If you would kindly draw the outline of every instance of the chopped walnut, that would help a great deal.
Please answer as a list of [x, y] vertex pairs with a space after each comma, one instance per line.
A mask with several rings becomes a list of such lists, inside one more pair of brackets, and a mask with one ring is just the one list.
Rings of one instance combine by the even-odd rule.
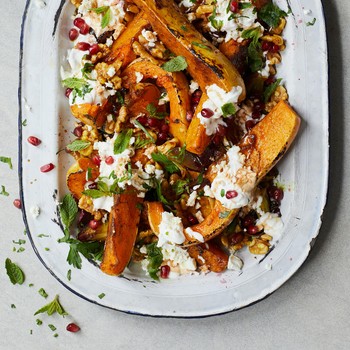
[[269, 103], [266, 104], [265, 108], [267, 112], [270, 112], [272, 109], [279, 101], [284, 100], [284, 101], [288, 100], [288, 94], [285, 88], [281, 85], [279, 86], [278, 86], [274, 93], [272, 95]]
[[149, 60], [151, 62], [156, 65], [158, 65], [158, 60], [156, 59], [150, 54], [147, 51], [140, 43], [135, 41], [132, 46], [132, 48], [135, 54], [143, 59]]
[[102, 211], [99, 210], [95, 211], [94, 210], [93, 202], [91, 198], [83, 194], [78, 203], [78, 207], [88, 212], [94, 216], [94, 219], [98, 221], [102, 219], [103, 215], [104, 215]]
[[82, 0], [70, 0], [73, 5], [78, 8], [81, 4], [82, 2]]
[[256, 239], [253, 239], [249, 247], [250, 254], [251, 253], [255, 255], [263, 255], [267, 254], [269, 249], [270, 245], [268, 241], [265, 241], [259, 238], [254, 238]]
[[80, 154], [84, 156], [90, 156], [93, 151], [93, 144], [97, 141], [99, 141], [99, 134], [96, 128], [91, 126], [85, 125], [83, 127], [83, 132], [80, 140], [92, 142], [90, 143], [92, 144], [88, 147], [84, 149], [79, 151]]
[[91, 62], [94, 64], [99, 61], [100, 61], [107, 56], [108, 56], [111, 50], [107, 45], [103, 44], [99, 44], [99, 48], [100, 48], [99, 52], [91, 57]]
[[117, 90], [121, 88], [121, 83], [122, 81], [120, 77], [119, 78], [119, 73], [122, 63], [120, 60], [115, 60], [112, 64], [108, 64], [104, 62], [98, 63], [95, 68], [97, 73], [97, 78], [101, 85], [103, 85], [107, 83], [108, 82], [112, 83], [114, 88]]
[[122, 125], [127, 121], [128, 121], [129, 117], [127, 107], [123, 106], [122, 106], [119, 111], [119, 112], [116, 123], [114, 131], [119, 133], [122, 129]]

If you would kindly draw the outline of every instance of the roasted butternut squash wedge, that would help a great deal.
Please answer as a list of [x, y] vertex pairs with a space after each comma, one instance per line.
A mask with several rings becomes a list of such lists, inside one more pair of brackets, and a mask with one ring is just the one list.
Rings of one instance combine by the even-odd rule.
[[156, 79], [156, 83], [157, 85], [166, 89], [170, 102], [170, 112], [169, 121], [170, 133], [179, 140], [181, 145], [184, 145], [188, 126], [188, 122], [186, 119], [186, 114], [190, 107], [190, 100], [188, 83], [184, 74], [180, 72], [174, 73], [167, 72], [160, 67], [146, 60], [140, 60], [128, 66], [123, 72], [124, 86], [129, 89], [131, 89], [135, 86], [137, 79], [137, 72], [143, 75], [143, 79]]
[[[243, 139], [239, 144], [241, 151], [246, 157], [245, 166], [250, 167], [257, 175], [257, 184], [267, 173], [281, 158], [288, 149], [296, 136], [300, 125], [300, 118], [292, 108], [285, 101], [280, 101], [263, 120], [254, 127]], [[216, 200], [214, 208], [210, 215], [206, 217], [204, 221], [191, 227], [192, 230], [201, 234], [206, 242], [221, 233], [232, 221], [239, 211], [239, 209], [229, 210], [225, 209], [220, 202]], [[209, 180], [213, 180], [215, 174], [210, 167], [206, 176]], [[184, 245], [199, 243], [196, 239], [190, 238]]]
[[159, 234], [159, 226], [162, 220], [162, 214], [164, 211], [163, 206], [161, 202], [149, 202], [145, 203], [149, 224], [153, 232], [158, 236]]
[[138, 226], [140, 218], [140, 210], [138, 206], [143, 200], [137, 196], [137, 192], [131, 189], [119, 195], [114, 195], [114, 205], [112, 208], [109, 218], [109, 223], [107, 235], [105, 243], [103, 258], [101, 264], [101, 270], [107, 274], [112, 275], [120, 275], [125, 269], [131, 258], [135, 243], [138, 230]]

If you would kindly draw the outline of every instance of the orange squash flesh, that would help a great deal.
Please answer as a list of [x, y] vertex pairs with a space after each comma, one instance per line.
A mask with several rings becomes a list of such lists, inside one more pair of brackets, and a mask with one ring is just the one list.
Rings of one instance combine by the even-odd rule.
[[138, 208], [138, 204], [142, 203], [142, 199], [138, 197], [136, 191], [132, 190], [129, 190], [121, 194], [114, 196], [114, 205], [112, 208], [109, 218], [108, 232], [105, 243], [103, 258], [100, 267], [103, 272], [110, 275], [120, 275], [125, 269], [131, 258], [135, 243], [138, 230], [138, 226], [140, 219], [140, 209]]
[[159, 234], [159, 226], [162, 220], [162, 214], [164, 211], [163, 206], [161, 202], [149, 202], [145, 203], [149, 223], [152, 230], [158, 237]]
[[[296, 136], [300, 125], [300, 118], [292, 108], [284, 101], [280, 101], [264, 119], [254, 127], [238, 145], [241, 149], [241, 151], [246, 157], [245, 167], [250, 167], [257, 175], [257, 184], [268, 172], [280, 159], [288, 149]], [[214, 208], [211, 214], [206, 217], [204, 221], [191, 227], [192, 230], [201, 234], [206, 242], [221, 233], [232, 221], [234, 217], [238, 214], [239, 209], [229, 210], [225, 209], [217, 199]], [[185, 245], [200, 243], [191, 237], [189, 237]], [[212, 180], [214, 175], [210, 168], [206, 178]], [[254, 143], [248, 147], [250, 140], [254, 140]]]

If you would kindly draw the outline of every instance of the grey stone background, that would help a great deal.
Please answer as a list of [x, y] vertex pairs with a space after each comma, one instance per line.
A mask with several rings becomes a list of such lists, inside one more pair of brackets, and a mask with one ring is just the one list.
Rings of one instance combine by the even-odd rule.
[[[161, 319], [132, 316], [98, 307], [79, 298], [62, 287], [40, 263], [27, 240], [23, 253], [12, 253], [13, 241], [23, 237], [24, 228], [20, 213], [12, 204], [12, 200], [18, 197], [17, 161], [17, 105], [18, 61], [20, 26], [25, 0], [0, 0], [0, 11], [0, 154], [12, 157], [15, 169], [10, 171], [4, 164], [0, 163], [0, 183], [6, 186], [9, 197], [0, 196], [0, 349], [191, 349], [350, 349], [350, 275], [349, 271], [350, 231], [349, 209], [350, 185], [350, 151], [349, 87], [350, 37], [349, 33], [350, 13], [350, 2], [346, 0], [324, 0], [329, 46], [330, 72], [330, 177], [328, 202], [323, 218], [323, 223], [318, 239], [308, 260], [292, 278], [270, 297], [248, 308], [221, 316], [202, 319]], [[72, 316], [64, 318], [56, 316], [50, 318], [43, 316], [44, 324], [37, 327], [33, 313], [46, 302], [36, 291], [42, 286], [52, 298], [56, 294], [60, 295], [62, 303]], [[19, 262], [27, 274], [27, 281], [33, 283], [34, 287], [12, 285], [9, 281], [4, 268], [5, 257], [10, 257]], [[80, 333], [72, 334], [65, 331], [65, 325], [74, 320], [83, 328]], [[58, 339], [53, 337], [54, 333], [47, 327], [48, 322], [57, 326]], [[16, 308], [12, 309], [10, 304], [15, 304]]]

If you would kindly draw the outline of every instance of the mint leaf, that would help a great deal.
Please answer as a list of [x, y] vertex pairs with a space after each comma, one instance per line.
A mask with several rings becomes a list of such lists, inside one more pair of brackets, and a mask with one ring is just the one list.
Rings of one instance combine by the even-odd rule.
[[114, 144], [114, 154], [119, 154], [125, 151], [128, 147], [133, 133], [132, 129], [125, 129], [127, 130], [123, 130], [117, 137]]
[[97, 14], [102, 14], [106, 12], [110, 7], [108, 6], [102, 6], [100, 7], [94, 8], [90, 8], [89, 11], [92, 11], [96, 13]]
[[233, 103], [225, 103], [221, 108], [223, 115], [223, 117], [231, 116], [235, 114], [236, 113], [236, 109]]
[[22, 126], [27, 126], [27, 119], [24, 119], [22, 122]]
[[165, 71], [170, 72], [177, 72], [185, 70], [188, 66], [188, 65], [185, 58], [182, 56], [178, 56], [174, 58], [173, 58], [161, 66]]
[[101, 21], [101, 28], [103, 29], [108, 26], [112, 18], [112, 12], [110, 8], [108, 6], [108, 9], [104, 14]]
[[2, 162], [8, 164], [10, 169], [13, 169], [11, 158], [7, 157], [0, 156], [0, 162]]
[[78, 89], [78, 90], [82, 89], [85, 84], [86, 86], [86, 82], [85, 79], [74, 78], [73, 76], [73, 78], [69, 78], [62, 80], [62, 82], [63, 86], [72, 89]]
[[286, 17], [287, 13], [271, 2], [261, 8], [258, 12], [258, 18], [263, 21], [270, 26], [270, 27], [275, 28], [279, 25], [280, 19]]
[[150, 116], [151, 117], [159, 119], [164, 119], [167, 114], [168, 116], [168, 113], [164, 112], [160, 112], [158, 111], [156, 106], [152, 103], [151, 103], [146, 106], [146, 110], [147, 110]]
[[100, 198], [106, 196], [111, 196], [111, 195], [108, 191], [107, 193], [103, 191], [95, 189], [89, 189], [82, 192], [83, 194], [88, 196], [94, 199]]
[[18, 284], [22, 285], [24, 283], [25, 277], [23, 272], [19, 266], [14, 263], [8, 258], [7, 258], [5, 262], [5, 267], [8, 275], [12, 284]]
[[70, 235], [70, 230], [69, 232], [70, 227], [74, 221], [78, 212], [78, 207], [72, 195], [67, 193], [64, 197], [62, 202], [59, 207], [59, 210], [62, 222], [64, 226], [65, 237], [59, 241], [62, 242], [68, 239]]
[[66, 148], [71, 151], [78, 151], [83, 150], [89, 147], [92, 144], [88, 141], [82, 140], [74, 140], [72, 143], [67, 145]]
[[147, 137], [151, 140], [152, 143], [156, 143], [154, 142], [156, 141], [143, 125], [138, 121], [136, 120], [134, 120], [134, 125], [136, 126], [145, 133]]
[[147, 269], [151, 277], [156, 280], [159, 280], [157, 273], [163, 261], [163, 255], [161, 249], [157, 247], [157, 243], [151, 243], [153, 244], [148, 244], [146, 247], [147, 251], [147, 255], [148, 263]]
[[54, 325], [50, 324], [48, 324], [48, 327], [53, 331], [55, 331], [57, 329]]
[[282, 81], [281, 77], [280, 79], [278, 79], [273, 83], [267, 86], [265, 90], [264, 91], [263, 98], [265, 103], [267, 103], [270, 99], [272, 95], [280, 84], [281, 80]]
[[1, 189], [0, 195], [9, 196], [9, 194], [6, 190], [5, 186], [1, 185], [2, 191]]
[[257, 28], [253, 28], [245, 30], [242, 32], [241, 37], [244, 39], [252, 39], [252, 41], [255, 45], [258, 44], [258, 39], [259, 39], [261, 35], [261, 31], [259, 27]]
[[56, 295], [53, 301], [44, 306], [38, 310], [34, 313], [34, 316], [41, 313], [46, 313], [50, 316], [55, 313], [57, 312], [59, 315], [63, 316], [68, 315], [60, 304], [58, 295]]
[[165, 155], [159, 152], [153, 152], [151, 156], [154, 161], [162, 165], [163, 168], [170, 173], [175, 173], [180, 171], [180, 168], [171, 160]]

